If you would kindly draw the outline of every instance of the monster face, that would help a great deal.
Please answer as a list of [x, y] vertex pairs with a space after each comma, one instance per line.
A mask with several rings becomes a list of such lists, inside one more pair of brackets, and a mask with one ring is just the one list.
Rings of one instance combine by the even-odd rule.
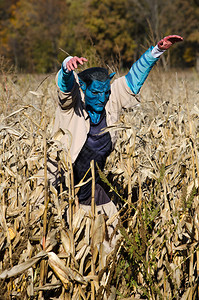
[[110, 87], [110, 82], [113, 77], [115, 73], [108, 75], [108, 71], [104, 68], [90, 68], [78, 74], [80, 85], [85, 95], [85, 105], [88, 112], [91, 118], [92, 122], [96, 123], [100, 120], [100, 115], [104, 109], [107, 102], [109, 98], [111, 92]]

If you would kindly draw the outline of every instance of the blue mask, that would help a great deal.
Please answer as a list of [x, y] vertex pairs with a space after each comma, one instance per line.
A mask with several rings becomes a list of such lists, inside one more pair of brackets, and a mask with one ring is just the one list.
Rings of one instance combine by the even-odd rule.
[[88, 86], [85, 91], [85, 100], [86, 108], [89, 108], [98, 113], [102, 112], [109, 98], [110, 92], [110, 79], [106, 80], [108, 81], [103, 82], [96, 80], [92, 81], [91, 85]]
[[101, 115], [109, 98], [111, 92], [110, 89], [110, 82], [115, 73], [112, 73], [106, 81], [102, 81], [94, 80], [92, 82], [89, 86], [84, 85], [82, 81], [80, 84], [85, 95], [85, 102], [86, 108], [88, 112], [92, 122], [96, 124], [99, 122]]

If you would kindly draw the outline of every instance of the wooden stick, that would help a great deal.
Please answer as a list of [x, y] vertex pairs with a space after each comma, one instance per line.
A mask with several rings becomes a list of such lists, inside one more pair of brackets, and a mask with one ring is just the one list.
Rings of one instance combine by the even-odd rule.
[[[43, 250], [45, 250], [46, 237], [47, 231], [47, 221], [48, 203], [49, 202], [48, 195], [48, 187], [47, 168], [47, 144], [46, 133], [44, 129], [43, 132], [43, 138], [44, 156], [44, 206], [45, 204], [43, 219], [43, 231], [42, 242]], [[40, 284], [41, 286], [44, 284], [45, 276], [46, 263], [45, 260], [42, 260], [40, 266]], [[41, 291], [40, 290], [39, 296], [42, 300], [42, 296], [43, 292]], [[44, 126], [45, 124], [47, 122], [44, 122]]]
[[[30, 202], [29, 191], [27, 191], [27, 198], [26, 213], [26, 224], [28, 227], [30, 215]], [[16, 227], [16, 222], [15, 225]]]
[[44, 150], [44, 189], [44, 204], [45, 206], [43, 220], [43, 250], [45, 250], [45, 241], [47, 229], [47, 220], [48, 202], [48, 186], [47, 169], [47, 147], [46, 134], [47, 133], [43, 132], [43, 136]]
[[[92, 255], [91, 260], [91, 274], [94, 275], [95, 275], [94, 255], [93, 240], [93, 234], [95, 215], [95, 171], [94, 160], [92, 160], [90, 164], [91, 168], [92, 182], [91, 201], [91, 211], [92, 215], [91, 230], [91, 238], [92, 236], [91, 243], [91, 251]], [[95, 300], [95, 288], [93, 280], [91, 283], [91, 300]]]
[[58, 163], [57, 161], [58, 165], [58, 170], [59, 176], [58, 174], [59, 178], [60, 182], [59, 181], [60, 193], [60, 201], [62, 201], [63, 197], [63, 187], [62, 180], [61, 175], [62, 177], [61, 170], [61, 164], [60, 155], [60, 151], [58, 151], [57, 156]]
[[93, 220], [95, 217], [95, 171], [94, 160], [92, 160], [90, 164], [91, 168], [92, 184], [91, 202], [91, 208]]
[[68, 160], [69, 158], [70, 174], [70, 186], [69, 203], [69, 228], [71, 231], [72, 232], [73, 213], [73, 205], [75, 197], [74, 184], [74, 180], [73, 169], [71, 157], [69, 155]]

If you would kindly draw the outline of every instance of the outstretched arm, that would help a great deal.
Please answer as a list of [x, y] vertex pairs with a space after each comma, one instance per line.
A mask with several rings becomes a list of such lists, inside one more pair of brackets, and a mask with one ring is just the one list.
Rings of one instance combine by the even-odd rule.
[[83, 57], [80, 58], [76, 56], [75, 57], [69, 56], [63, 62], [60, 70], [58, 74], [58, 85], [61, 91], [66, 93], [71, 91], [74, 83], [74, 77], [73, 70], [75, 70], [78, 66], [79, 64], [83, 65], [83, 63], [87, 61], [87, 59]]
[[139, 60], [134, 63], [128, 73], [125, 77], [127, 83], [131, 90], [134, 94], [138, 94], [150, 71], [155, 64], [156, 62], [164, 51], [170, 48], [174, 43], [179, 42], [183, 40], [183, 38], [177, 35], [171, 35], [166, 37], [159, 41], [157, 45], [155, 47], [151, 47], [141, 56]]

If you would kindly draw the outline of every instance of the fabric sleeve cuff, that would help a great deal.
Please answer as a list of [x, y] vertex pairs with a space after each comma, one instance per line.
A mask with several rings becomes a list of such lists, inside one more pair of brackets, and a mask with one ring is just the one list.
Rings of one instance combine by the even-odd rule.
[[62, 64], [63, 71], [66, 73], [67, 73], [71, 72], [67, 69], [66, 64], [71, 58], [74, 58], [71, 56], [67, 56], [69, 57], [65, 58]]
[[162, 50], [158, 48], [158, 45], [157, 45], [152, 49], [151, 54], [154, 58], [158, 58], [167, 50]]

